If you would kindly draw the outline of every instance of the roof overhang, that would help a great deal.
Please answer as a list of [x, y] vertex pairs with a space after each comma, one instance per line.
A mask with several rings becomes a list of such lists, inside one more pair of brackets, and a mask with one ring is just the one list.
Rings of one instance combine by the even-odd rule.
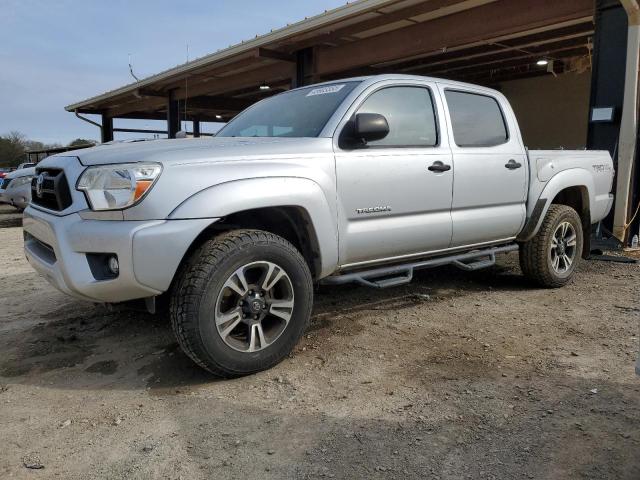
[[[547, 74], [547, 70], [534, 66], [537, 58], [547, 58], [554, 61], [559, 69], [586, 67], [575, 59], [589, 59], [593, 26], [594, 2], [589, 0], [417, 0], [360, 0], [206, 56], [95, 97], [67, 106], [67, 110], [82, 113], [101, 113], [114, 118], [166, 118], [167, 99], [184, 102], [180, 110], [204, 120], [231, 116], [261, 98], [293, 87], [300, 74], [301, 62], [305, 63], [305, 83], [351, 76], [381, 73], [406, 73], [430, 75], [488, 84], [505, 79]], [[259, 86], [266, 83], [271, 87], [268, 91], [260, 90]]]

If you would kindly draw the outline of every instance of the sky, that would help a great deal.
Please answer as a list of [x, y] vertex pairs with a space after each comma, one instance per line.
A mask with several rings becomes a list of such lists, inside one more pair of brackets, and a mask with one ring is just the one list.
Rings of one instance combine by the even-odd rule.
[[[345, 4], [345, 0], [47, 0], [0, 0], [0, 135], [13, 131], [23, 132], [30, 140], [66, 144], [76, 138], [99, 139], [99, 129], [80, 120], [64, 110], [65, 106], [132, 82], [128, 66], [130, 54], [135, 76], [142, 78], [183, 63], [187, 60], [187, 46], [191, 60], [255, 36]], [[158, 128], [162, 122], [116, 120], [116, 127]], [[203, 130], [214, 129], [211, 124]], [[116, 139], [125, 137], [116, 133]]]

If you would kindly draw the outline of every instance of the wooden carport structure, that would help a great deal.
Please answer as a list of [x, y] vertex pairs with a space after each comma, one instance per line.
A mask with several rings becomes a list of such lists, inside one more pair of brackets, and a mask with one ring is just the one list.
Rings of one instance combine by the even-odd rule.
[[114, 128], [114, 118], [166, 120], [168, 129], [146, 133], [165, 133], [172, 139], [180, 129], [182, 121], [192, 122], [194, 136], [200, 136], [200, 122], [224, 122], [260, 99], [291, 88], [332, 79], [389, 72], [436, 76], [492, 86], [508, 80], [553, 75], [568, 71], [592, 70], [590, 107], [613, 105], [617, 110], [616, 118], [608, 124], [589, 123], [588, 148], [603, 148], [617, 154], [617, 198], [614, 231], [621, 240], [626, 236], [631, 207], [640, 200], [636, 186], [640, 181], [640, 169], [636, 168], [638, 65], [638, 46], [640, 42], [640, 8], [637, 0], [358, 0], [344, 6], [219, 51], [136, 82], [66, 107], [72, 113], [101, 115], [101, 138], [103, 142], [113, 140], [114, 131], [145, 131]]
[[172, 138], [179, 129], [181, 120], [195, 121], [193, 133], [198, 134], [198, 121], [226, 121], [248, 106], [266, 96], [298, 86], [341, 77], [391, 72], [438, 76], [488, 84], [507, 79], [549, 74], [547, 68], [535, 64], [540, 58], [552, 61], [556, 74], [578, 59], [588, 58], [592, 47], [594, 0], [410, 0], [361, 0], [220, 51], [115, 90], [66, 107], [67, 111], [102, 115], [102, 141], [113, 140], [113, 118], [159, 119], [168, 121], [167, 134]]

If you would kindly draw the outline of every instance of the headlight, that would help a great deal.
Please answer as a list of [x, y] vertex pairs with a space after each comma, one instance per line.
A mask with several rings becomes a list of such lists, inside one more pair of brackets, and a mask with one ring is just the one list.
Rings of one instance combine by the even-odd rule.
[[25, 177], [20, 177], [13, 179], [10, 183], [11, 187], [14, 188], [22, 186], [31, 183], [31, 182], [34, 177], [32, 176], [23, 176]]
[[84, 192], [92, 210], [110, 210], [123, 209], [131, 206], [140, 201], [151, 188], [161, 173], [162, 168], [160, 164], [152, 163], [143, 163], [139, 164], [122, 164], [91, 167], [84, 171], [77, 182], [77, 189]]

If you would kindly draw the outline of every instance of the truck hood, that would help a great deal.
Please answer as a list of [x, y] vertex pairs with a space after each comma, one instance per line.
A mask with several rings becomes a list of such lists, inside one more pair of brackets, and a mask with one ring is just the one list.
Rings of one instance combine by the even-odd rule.
[[13, 179], [26, 176], [34, 176], [35, 174], [35, 167], [27, 167], [29, 168], [24, 168], [16, 170], [7, 174], [4, 178], [7, 179]]
[[294, 156], [303, 153], [322, 153], [332, 149], [331, 138], [246, 138], [216, 137], [210, 138], [161, 140], [103, 145], [91, 148], [73, 151], [58, 155], [57, 157], [76, 156], [84, 166], [142, 162], [178, 163], [196, 161], [219, 161], [242, 160]]

